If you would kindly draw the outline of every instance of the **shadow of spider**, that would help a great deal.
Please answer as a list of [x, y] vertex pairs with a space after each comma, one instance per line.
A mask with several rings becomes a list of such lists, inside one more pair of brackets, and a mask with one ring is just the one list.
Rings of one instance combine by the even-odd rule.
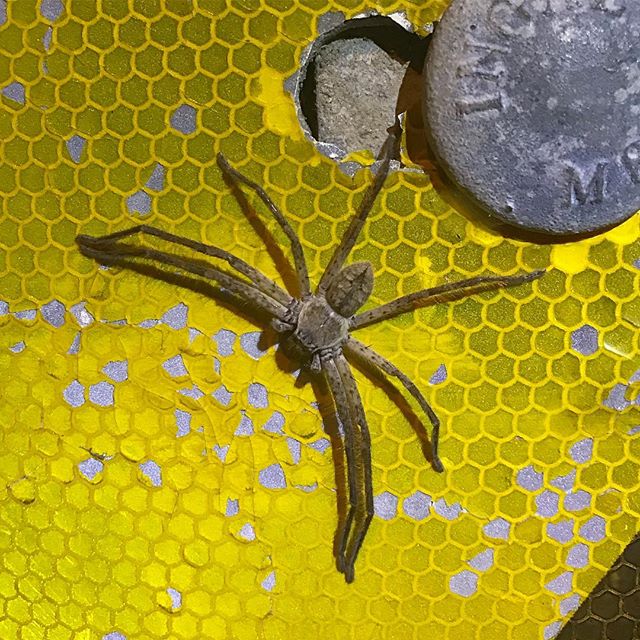
[[[544, 270], [513, 276], [482, 276], [418, 291], [358, 314], [373, 290], [373, 269], [369, 262], [360, 262], [344, 265], [387, 177], [392, 159], [398, 157], [401, 129], [397, 121], [391, 128], [381, 152], [380, 167], [313, 292], [301, 243], [290, 224], [262, 188], [230, 166], [222, 155], [218, 155], [218, 164], [229, 182], [251, 189], [269, 210], [289, 239], [292, 254], [296, 287], [286, 290], [243, 260], [220, 248], [175, 235], [152, 226], [142, 225], [100, 237], [78, 235], [77, 242], [83, 254], [105, 264], [118, 264], [152, 276], [149, 264], [135, 262], [140, 259], [163, 265], [214, 283], [218, 289], [207, 282], [208, 295], [221, 290], [228, 305], [255, 320], [269, 322], [287, 356], [296, 363], [315, 381], [314, 388], [320, 396], [324, 388], [329, 391], [343, 434], [343, 447], [336, 447], [339, 434], [335, 423], [329, 433], [334, 443], [334, 463], [346, 458], [345, 466], [348, 502], [339, 519], [335, 548], [337, 567], [348, 583], [353, 581], [355, 562], [374, 513], [371, 461], [371, 441], [365, 413], [350, 362], [383, 379], [394, 378], [415, 399], [432, 425], [430, 458], [434, 471], [443, 472], [443, 466], [438, 454], [440, 421], [416, 384], [390, 361], [350, 334], [354, 331], [424, 306], [459, 299], [488, 290], [518, 285], [539, 278]], [[127, 237], [144, 234], [224, 262], [231, 269], [223, 269], [211, 263], [122, 242]], [[271, 254], [280, 265], [284, 257], [278, 246]], [[336, 463], [336, 484], [344, 473]], [[181, 275], [183, 287], [194, 279]], [[258, 231], [263, 239], [266, 228], [259, 225]], [[423, 451], [429, 452], [423, 439]]]

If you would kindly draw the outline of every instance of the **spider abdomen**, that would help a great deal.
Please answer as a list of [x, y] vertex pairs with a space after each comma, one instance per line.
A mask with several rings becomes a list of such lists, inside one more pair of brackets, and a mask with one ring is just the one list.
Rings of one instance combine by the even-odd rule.
[[373, 270], [370, 262], [356, 262], [341, 270], [328, 286], [326, 293], [326, 299], [331, 308], [344, 317], [350, 317], [364, 304], [371, 294], [373, 287]]

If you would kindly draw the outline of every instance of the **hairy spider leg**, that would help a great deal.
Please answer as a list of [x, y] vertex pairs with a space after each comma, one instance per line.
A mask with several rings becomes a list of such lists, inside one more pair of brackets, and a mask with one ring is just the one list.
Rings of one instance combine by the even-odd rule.
[[398, 156], [401, 133], [400, 123], [396, 120], [395, 124], [387, 130], [389, 134], [383, 146], [381, 153], [383, 159], [380, 167], [366, 193], [356, 213], [352, 218], [348, 227], [321, 277], [316, 294], [324, 294], [332, 281], [340, 271], [344, 262], [351, 251], [368, 216], [389, 172], [391, 160]]
[[[349, 510], [337, 534], [337, 552], [338, 569], [344, 573], [348, 583], [354, 580], [354, 563], [373, 514], [373, 495], [371, 465], [370, 438], [360, 398], [350, 370], [346, 361], [337, 366], [330, 362], [322, 365], [317, 357], [317, 366], [322, 366], [334, 398], [334, 402], [345, 430], [345, 452], [347, 460], [347, 477], [349, 489]], [[401, 128], [397, 122], [385, 143], [383, 164], [367, 192], [356, 217], [342, 240], [342, 256], [337, 251], [332, 258], [333, 268], [321, 276], [326, 282], [324, 289], [321, 281], [317, 291], [323, 293], [333, 277], [340, 269], [351, 249], [362, 227], [387, 176], [391, 159], [397, 155], [397, 146]], [[309, 294], [309, 283], [305, 260], [299, 240], [284, 217], [263, 189], [230, 166], [223, 156], [219, 154], [218, 162], [226, 174], [254, 190], [272, 212], [291, 241], [292, 248], [302, 296]], [[282, 332], [293, 327], [290, 322], [275, 320], [274, 327]], [[364, 513], [361, 504], [363, 481], [365, 502]], [[359, 478], [359, 469], [364, 470], [364, 479]], [[353, 408], [353, 390], [357, 409]], [[355, 520], [356, 528], [352, 536], [352, 526]]]
[[419, 404], [429, 419], [432, 425], [431, 445], [432, 453], [432, 466], [437, 472], [442, 472], [444, 468], [438, 454], [440, 421], [431, 406], [411, 379], [392, 363], [362, 342], [350, 337], [344, 346], [344, 351], [347, 356], [351, 355], [369, 365], [375, 370], [380, 370], [398, 379], [405, 388]]
[[363, 490], [359, 470], [362, 466], [361, 461], [362, 446], [360, 440], [360, 434], [358, 430], [348, 403], [348, 397], [340, 374], [334, 360], [329, 359], [322, 361], [322, 368], [328, 383], [337, 413], [344, 430], [344, 436], [347, 478], [349, 493], [349, 506], [344, 521], [339, 525], [336, 537], [337, 547], [337, 569], [345, 574], [345, 579], [349, 584], [354, 578], [354, 564], [348, 564], [346, 553], [348, 542], [355, 514], [361, 510], [361, 501]]
[[353, 330], [380, 322], [423, 306], [428, 306], [444, 302], [450, 302], [491, 290], [516, 286], [539, 278], [547, 272], [543, 269], [534, 272], [512, 276], [481, 276], [456, 282], [440, 285], [403, 296], [397, 299], [354, 316], [350, 323], [350, 329]]
[[243, 260], [220, 248], [170, 233], [149, 225], [141, 224], [125, 230], [98, 237], [83, 235], [77, 236], [77, 242], [82, 245], [98, 248], [104, 245], [138, 234], [149, 235], [174, 244], [187, 247], [208, 256], [226, 261], [231, 267], [254, 282], [259, 289], [282, 304], [287, 305], [291, 304], [293, 298], [272, 280], [250, 265]]
[[350, 568], [350, 574], [345, 573], [345, 577], [353, 580], [355, 563], [374, 514], [371, 450], [371, 437], [358, 387], [350, 367], [344, 355], [340, 354], [335, 360], [336, 365], [346, 392], [348, 407], [352, 414], [352, 420], [359, 429], [360, 457], [362, 465], [357, 469], [363, 473], [364, 489], [364, 506], [354, 512], [351, 535], [344, 551], [345, 555], [345, 566]]
[[239, 182], [252, 189], [268, 208], [282, 229], [289, 239], [293, 255], [297, 278], [302, 299], [310, 294], [310, 287], [308, 270], [302, 246], [298, 237], [288, 221], [281, 212], [262, 187], [247, 177], [231, 166], [222, 154], [218, 153], [217, 158], [218, 164], [225, 175], [229, 177], [232, 181]]
[[207, 266], [190, 261], [184, 258], [156, 250], [115, 243], [99, 245], [99, 249], [93, 248], [90, 244], [79, 243], [82, 252], [89, 257], [102, 261], [114, 263], [131, 258], [142, 258], [173, 266], [184, 271], [215, 281], [230, 293], [253, 305], [262, 311], [277, 319], [284, 318], [287, 309], [284, 305], [265, 294], [256, 286], [213, 266]]

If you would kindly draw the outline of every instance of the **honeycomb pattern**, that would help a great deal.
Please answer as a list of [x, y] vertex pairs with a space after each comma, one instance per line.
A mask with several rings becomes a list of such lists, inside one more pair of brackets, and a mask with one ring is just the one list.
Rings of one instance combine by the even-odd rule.
[[635, 640], [640, 637], [640, 537], [636, 537], [629, 545], [600, 582], [572, 617], [559, 635], [557, 640], [571, 640], [577, 638], [584, 640], [598, 640], [602, 638], [613, 640]]
[[371, 176], [367, 169], [349, 179], [303, 137], [284, 85], [326, 13], [403, 12], [418, 29], [439, 16], [447, 2], [332, 0], [0, 0], [0, 194], [0, 387], [0, 638], [116, 640], [222, 638], [553, 638], [640, 528], [639, 420], [640, 232], [638, 216], [604, 235], [568, 244], [540, 246], [496, 236], [449, 208], [421, 173], [392, 174], [352, 257], [373, 263], [377, 281], [371, 305], [435, 283], [486, 273], [507, 273], [552, 267], [537, 284], [429, 308], [358, 333], [418, 382], [442, 418], [444, 474], [435, 474], [425, 461], [398, 397], [357, 376], [372, 428], [376, 514], [358, 563], [356, 583], [348, 587], [334, 568], [335, 482], [332, 453], [311, 385], [296, 387], [293, 373], [245, 316], [189, 290], [131, 272], [100, 268], [77, 253], [76, 233], [103, 234], [144, 220], [173, 232], [224, 246], [281, 282], [283, 235], [261, 211], [258, 218], [277, 239], [264, 250], [257, 216], [247, 217], [215, 166], [217, 150], [268, 190], [302, 237], [313, 276], [318, 277]]

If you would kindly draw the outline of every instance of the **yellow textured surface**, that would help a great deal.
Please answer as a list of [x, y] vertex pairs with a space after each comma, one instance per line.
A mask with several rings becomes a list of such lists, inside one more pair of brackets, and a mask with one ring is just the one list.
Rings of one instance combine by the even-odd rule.
[[[366, 169], [350, 179], [303, 138], [283, 83], [316, 33], [318, 17], [328, 12], [403, 11], [418, 27], [440, 16], [446, 2], [328, 0], [42, 0], [0, 0], [0, 196], [0, 604], [0, 639], [390, 638], [542, 638], [551, 635], [636, 533], [640, 516], [639, 439], [637, 423], [640, 233], [638, 217], [600, 237], [555, 247], [528, 245], [483, 231], [444, 204], [423, 174], [392, 174], [353, 255], [375, 265], [377, 303], [424, 286], [483, 273], [510, 273], [550, 266], [554, 268], [536, 284], [430, 308], [358, 333], [417, 381], [443, 420], [442, 456], [447, 472], [439, 476], [425, 463], [410, 424], [382, 389], [358, 376], [373, 435], [374, 487], [379, 508], [357, 564], [356, 582], [348, 587], [334, 566], [332, 543], [336, 521], [334, 469], [311, 387], [295, 388], [293, 376], [278, 366], [273, 346], [259, 356], [250, 348], [260, 328], [197, 294], [123, 270], [104, 270], [79, 254], [73, 242], [76, 233], [103, 234], [144, 220], [176, 233], [222, 245], [275, 278], [278, 272], [216, 167], [216, 151], [266, 188], [302, 236], [313, 275], [318, 277], [371, 175]], [[429, 382], [443, 364], [446, 380]], [[282, 239], [271, 219], [262, 219]]]

